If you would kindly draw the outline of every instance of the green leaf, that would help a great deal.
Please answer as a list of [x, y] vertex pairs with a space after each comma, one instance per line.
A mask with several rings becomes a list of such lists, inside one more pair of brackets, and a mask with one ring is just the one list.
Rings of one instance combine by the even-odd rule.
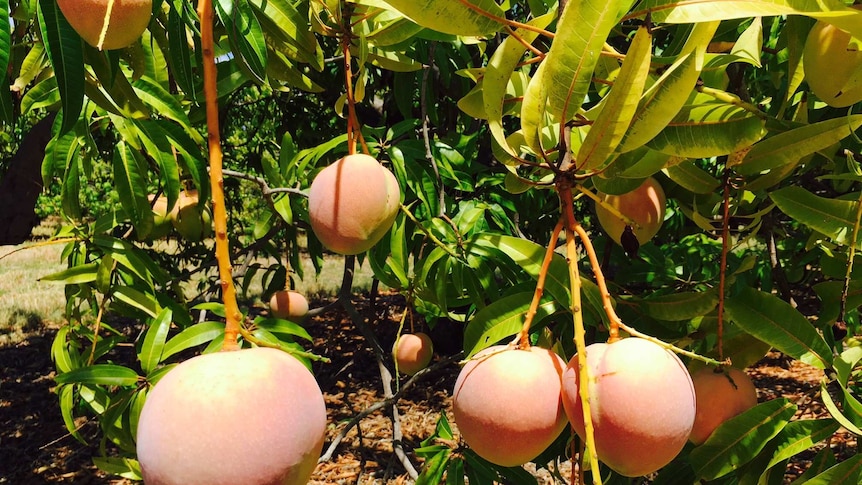
[[[780, 210], [798, 222], [803, 224], [814, 230], [824, 234], [834, 242], [841, 245], [851, 244], [852, 231], [856, 221], [857, 202], [853, 200], [840, 200], [820, 197], [800, 187], [794, 186], [789, 186], [770, 193], [770, 196]], [[856, 248], [862, 248], [862, 230], [856, 240]]]
[[685, 160], [677, 164], [668, 166], [666, 171], [669, 178], [686, 189], [696, 194], [712, 194], [721, 184], [721, 182], [704, 170], [699, 167], [689, 160]]
[[299, 337], [312, 342], [313, 339], [306, 329], [296, 323], [287, 320], [276, 318], [267, 318], [259, 317], [254, 320], [255, 325], [276, 334], [285, 334]]
[[554, 42], [529, 85], [523, 101], [521, 110], [522, 128], [527, 145], [537, 153], [541, 151], [540, 137], [545, 127], [545, 113], [549, 114], [554, 121], [564, 123], [573, 118], [580, 109], [591, 84], [593, 74], [601, 51], [609, 34], [622, 16], [634, 2], [630, 0], [585, 0], [574, 2], [568, 2], [558, 22]]
[[118, 286], [114, 288], [113, 295], [114, 299], [131, 307], [139, 310], [151, 317], [156, 317], [160, 309], [159, 303], [152, 294], [143, 292], [134, 288], [127, 286]]
[[[171, 8], [168, 14], [168, 21], [167, 30], [169, 47], [167, 54], [171, 72], [175, 81], [185, 94], [195, 100], [197, 78], [193, 69], [192, 55], [197, 52], [188, 45], [185, 19], [189, 17], [183, 8], [176, 9], [177, 2], [170, 2]], [[201, 65], [198, 61], [194, 65]]]
[[248, 0], [218, 0], [214, 2], [216, 11], [227, 32], [228, 37], [235, 59], [239, 60], [242, 66], [261, 84], [266, 78], [266, 62], [267, 58], [266, 45], [261, 26], [250, 5]]
[[811, 463], [804, 473], [791, 483], [791, 485], [802, 485], [815, 476], [823, 472], [835, 464], [835, 457], [831, 448], [828, 446], [820, 450], [817, 454], [811, 461]]
[[751, 175], [786, 165], [797, 161], [804, 156], [827, 148], [848, 136], [862, 125], [862, 115], [854, 115], [847, 117], [840, 117], [806, 125], [780, 133], [755, 144], [734, 169], [739, 173], [745, 175]]
[[274, 49], [280, 53], [296, 61], [309, 63], [315, 69], [319, 71], [323, 69], [323, 51], [320, 47], [313, 31], [308, 28], [308, 13], [298, 11], [293, 2], [285, 0], [251, 0], [251, 6], [259, 12], [258, 17], [267, 35], [271, 38]]
[[145, 374], [149, 374], [160, 363], [162, 353], [172, 321], [172, 311], [168, 308], [164, 308], [151, 323], [145, 335], [144, 340], [138, 355], [142, 369]]
[[58, 374], [54, 380], [59, 384], [68, 384], [73, 383], [109, 386], [133, 386], [138, 382], [139, 378], [138, 374], [133, 370], [126, 367], [113, 364], [97, 364], [79, 368], [65, 373]]
[[211, 321], [196, 324], [184, 330], [175, 336], [168, 340], [163, 349], [161, 358], [163, 362], [170, 357], [181, 351], [207, 343], [224, 334], [224, 323]]
[[821, 383], [821, 398], [825, 406], [831, 415], [839, 424], [850, 432], [858, 436], [862, 436], [862, 430], [851, 421], [838, 407], [832, 398], [829, 392], [826, 380]]
[[[464, 339], [465, 359], [470, 357], [481, 350], [497, 343], [506, 338], [517, 334], [523, 326], [534, 292], [522, 292], [502, 298], [490, 304], [478, 312], [468, 323], [464, 332]], [[558, 311], [558, 304], [554, 300], [541, 302], [531, 325], [533, 326], [540, 324], [544, 318]]]
[[833, 419], [811, 419], [790, 422], [775, 438], [776, 451], [772, 456], [766, 468], [770, 468], [832, 436], [841, 425]]
[[[8, 20], [4, 20], [0, 25], [0, 83], [4, 86], [9, 84], [7, 75], [11, 49], [11, 24]], [[0, 124], [5, 123], [11, 124], [13, 120], [11, 91], [3, 88], [0, 92]], [[0, 18], [5, 19], [10, 19], [9, 0], [0, 0]]]
[[652, 36], [649, 28], [643, 24], [638, 30], [627, 53], [619, 74], [615, 80], [612, 89], [602, 102], [601, 111], [591, 126], [577, 153], [576, 159], [578, 166], [583, 166], [586, 171], [599, 171], [607, 167], [609, 158], [624, 137], [638, 106], [649, 73], [652, 45]]
[[95, 262], [70, 267], [64, 270], [41, 277], [38, 281], [53, 281], [62, 283], [68, 285], [92, 283], [96, 281], [99, 263]]
[[796, 411], [796, 406], [786, 398], [779, 398], [762, 403], [724, 422], [717, 428], [706, 442], [692, 450], [689, 456], [692, 467], [699, 478], [707, 481], [716, 479], [735, 470], [755, 457], [766, 445], [775, 436], [785, 427]]
[[447, 468], [452, 450], [448, 447], [426, 459], [422, 472], [417, 478], [415, 482], [416, 485], [437, 485], [441, 483], [443, 475]]
[[726, 309], [731, 319], [745, 331], [790, 356], [821, 369], [827, 368], [832, 362], [832, 353], [828, 345], [810, 322], [797, 310], [774, 295], [751, 288], [745, 288], [738, 294], [726, 299]]
[[76, 424], [74, 415], [75, 407], [75, 385], [58, 386], [58, 392], [60, 408], [63, 421], [70, 435], [84, 445], [89, 445], [80, 432], [80, 427]]
[[147, 186], [147, 170], [146, 163], [137, 151], [133, 151], [125, 142], [121, 141], [115, 148], [112, 160], [113, 168], [114, 186], [118, 193], [121, 205], [141, 238], [145, 238], [153, 227], [153, 215], [146, 192]]
[[765, 133], [763, 121], [754, 114], [740, 107], [720, 101], [707, 95], [697, 94], [684, 106], [673, 120], [655, 137], [647, 143], [650, 148], [672, 155], [689, 158], [706, 158], [728, 154], [750, 146], [759, 140]]
[[43, 42], [52, 65], [61, 97], [63, 114], [63, 121], [60, 132], [61, 134], [70, 130], [76, 123], [82, 111], [84, 99], [84, 67], [82, 41], [63, 16], [55, 0], [38, 0], [38, 11], [39, 25]]
[[627, 132], [618, 149], [624, 153], [643, 146], [658, 134], [678, 113], [692, 93], [704, 63], [703, 57], [707, 46], [719, 26], [719, 22], [698, 22], [694, 27], [680, 56], [676, 60], [643, 95]]
[[98, 456], [93, 458], [93, 464], [100, 470], [109, 474], [114, 475], [133, 480], [142, 480], [142, 472], [138, 461], [127, 457], [120, 457]]
[[[33, 110], [52, 107], [60, 103], [61, 99], [56, 77], [51, 77], [40, 81], [32, 88], [26, 92], [21, 101], [21, 114], [27, 114]], [[73, 133], [70, 129], [66, 134]]]
[[687, 320], [707, 314], [714, 309], [718, 301], [718, 295], [712, 291], [703, 291], [701, 292], [687, 292], [671, 294], [637, 301], [638, 306], [647, 315], [660, 320], [671, 321]]
[[501, 20], [505, 18], [505, 13], [494, 0], [387, 0], [387, 3], [417, 24], [442, 33], [464, 36], [485, 36], [495, 33], [503, 27]]
[[52, 343], [51, 352], [51, 357], [60, 373], [68, 372], [75, 368], [79, 365], [78, 359], [73, 356], [67, 342], [67, 337], [70, 330], [70, 325], [63, 325], [58, 331]]
[[[511, 156], [518, 156], [517, 151], [510, 146], [507, 140], [503, 124], [504, 103], [509, 83], [515, 70], [526, 52], [526, 44], [531, 44], [538, 36], [537, 32], [520, 28], [515, 31], [520, 38], [508, 35], [496, 49], [488, 62], [483, 80], [483, 87], [482, 91], [484, 110], [488, 118], [489, 129], [500, 147], [504, 148]], [[545, 28], [556, 16], [555, 11], [532, 20], [527, 24], [540, 28]]]
[[862, 475], [862, 455], [856, 454], [810, 479], [803, 483], [807, 485], [823, 485], [846, 484], [858, 484]]
[[142, 101], [160, 115], [164, 117], [175, 121], [181, 125], [191, 136], [195, 137], [198, 142], [202, 141], [196, 130], [192, 128], [191, 123], [181, 104], [171, 93], [161, 86], [158, 82], [151, 78], [144, 76], [132, 83], [135, 92]]

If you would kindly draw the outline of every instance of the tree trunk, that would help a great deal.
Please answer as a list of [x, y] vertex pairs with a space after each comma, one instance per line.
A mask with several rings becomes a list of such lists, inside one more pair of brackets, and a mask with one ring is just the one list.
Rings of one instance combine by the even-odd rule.
[[7, 172], [0, 182], [0, 245], [15, 245], [23, 243], [29, 238], [33, 228], [40, 222], [35, 213], [36, 202], [43, 187], [41, 173], [41, 167], [47, 145], [51, 137], [51, 128], [55, 115], [51, 114], [37, 123], [24, 138], [18, 150], [12, 158]]

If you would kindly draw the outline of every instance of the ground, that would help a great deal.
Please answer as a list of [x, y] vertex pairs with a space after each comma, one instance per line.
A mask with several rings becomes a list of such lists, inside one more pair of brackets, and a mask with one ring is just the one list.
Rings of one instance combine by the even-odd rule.
[[[52, 393], [54, 370], [49, 351], [56, 325], [34, 330], [22, 343], [0, 347], [0, 484], [26, 485], [31, 484], [73, 483], [78, 485], [130, 483], [99, 472], [92, 464], [92, 457], [98, 453], [97, 423], [81, 419], [82, 432], [89, 440], [89, 446], [82, 445], [67, 433], [61, 418], [56, 396]], [[308, 328], [314, 338], [313, 351], [332, 359], [330, 364], [316, 364], [316, 375], [326, 398], [330, 427], [325, 449], [344, 424], [359, 412], [381, 399], [383, 395], [377, 366], [368, 344], [343, 313], [331, 312], [310, 322]], [[388, 484], [411, 483], [401, 464], [392, 454], [390, 421], [387, 414], [379, 412], [361, 420], [359, 434], [355, 428], [337, 447], [332, 459], [320, 464], [312, 478], [312, 484]], [[762, 400], [785, 396], [799, 404], [799, 415], [807, 418], [825, 416], [826, 412], [817, 398], [823, 371], [784, 358], [774, 351], [749, 370]], [[451, 411], [450, 393], [458, 370], [457, 364], [448, 364], [427, 375], [420, 385], [412, 387], [398, 403], [406, 449], [411, 449], [433, 432], [440, 410]], [[397, 331], [402, 302], [395, 296], [381, 298], [372, 308], [367, 298], [359, 298], [359, 308], [367, 317], [376, 314], [379, 322], [374, 329], [384, 347], [390, 346]], [[832, 446], [838, 456], [845, 457], [855, 452], [856, 440], [848, 433], [837, 433], [825, 446]], [[802, 472], [815, 452], [805, 452], [788, 467], [785, 483]], [[458, 343], [442, 340], [436, 337], [444, 351], [456, 348]]]

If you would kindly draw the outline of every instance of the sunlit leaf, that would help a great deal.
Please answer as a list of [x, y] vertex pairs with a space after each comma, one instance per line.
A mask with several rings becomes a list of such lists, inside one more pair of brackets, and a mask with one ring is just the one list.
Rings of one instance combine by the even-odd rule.
[[696, 194], [708, 194], [713, 193], [721, 184], [721, 182], [704, 170], [699, 167], [689, 160], [685, 160], [677, 164], [668, 166], [666, 172], [669, 178], [686, 189]]
[[[490, 304], [476, 314], [468, 323], [464, 333], [464, 343], [466, 359], [484, 349], [518, 333], [524, 325], [525, 317], [532, 299], [534, 292], [524, 292], [505, 297]], [[540, 304], [532, 323], [534, 325], [540, 324], [544, 318], [554, 313], [559, 309], [555, 301], [545, 301]]]
[[142, 369], [145, 374], [149, 374], [160, 363], [162, 353], [168, 333], [170, 329], [172, 321], [172, 313], [170, 309], [164, 308], [155, 318], [150, 324], [138, 354]]
[[505, 14], [494, 0], [387, 0], [387, 3], [419, 25], [443, 33], [465, 36], [482, 36], [495, 33], [504, 26], [500, 20], [505, 19]]
[[826, 148], [845, 138], [862, 125], [862, 115], [855, 115], [847, 117], [841, 117], [802, 126], [770, 137], [754, 145], [751, 149], [735, 168], [738, 173], [745, 175], [754, 174], [798, 161], [801, 157]]
[[781, 398], [762, 403], [722, 423], [703, 444], [694, 449], [689, 455], [691, 464], [699, 478], [708, 481], [726, 475], [755, 457], [766, 445], [774, 437], [785, 427], [796, 411], [796, 405], [787, 399]]
[[838, 422], [832, 419], [811, 419], [794, 421], [785, 426], [775, 439], [776, 450], [766, 468], [770, 468], [786, 459], [790, 458], [801, 452], [830, 437], [837, 431], [840, 426]]
[[[837, 244], [846, 245], [850, 244], [853, 230], [856, 220], [857, 202], [852, 200], [841, 200], [822, 197], [816, 195], [801, 187], [795, 186], [789, 186], [770, 193], [770, 197], [780, 210], [798, 222], [825, 235]], [[861, 247], [862, 230], [856, 240], [857, 248]]]
[[68, 384], [72, 383], [89, 384], [109, 386], [130, 386], [134, 385], [138, 382], [139, 378], [138, 374], [133, 370], [119, 365], [111, 364], [95, 364], [88, 366], [72, 370], [68, 372], [59, 374], [55, 377], [55, 381], [59, 384]]
[[862, 455], [856, 454], [838, 464], [815, 476], [804, 482], [807, 485], [823, 485], [846, 484], [858, 484], [862, 475]]
[[688, 320], [708, 313], [714, 309], [718, 301], [718, 295], [712, 291], [702, 291], [700, 292], [684, 292], [643, 299], [636, 302], [642, 311], [648, 315], [659, 320], [672, 321]]
[[832, 353], [828, 345], [810, 322], [797, 310], [787, 303], [775, 296], [752, 288], [743, 288], [740, 293], [726, 299], [726, 309], [731, 319], [748, 333], [771, 345], [777, 349], [795, 358], [822, 369], [827, 368], [832, 362]]
[[214, 5], [217, 13], [228, 34], [228, 39], [234, 54], [234, 59], [238, 60], [258, 82], [264, 82], [266, 70], [266, 45], [260, 23], [254, 14], [248, 0], [215, 0]]
[[184, 330], [167, 341], [162, 351], [162, 361], [166, 360], [170, 357], [181, 351], [207, 343], [224, 334], [224, 323], [211, 321], [196, 324]]

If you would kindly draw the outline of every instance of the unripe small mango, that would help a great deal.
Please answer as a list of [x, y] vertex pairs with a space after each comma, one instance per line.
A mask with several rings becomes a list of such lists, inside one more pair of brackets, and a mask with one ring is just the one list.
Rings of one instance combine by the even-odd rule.
[[[664, 219], [666, 204], [666, 197], [660, 184], [654, 178], [649, 177], [637, 188], [627, 193], [619, 195], [598, 194], [605, 203], [613, 207], [636, 223], [632, 228], [639, 244], [643, 245], [654, 237], [661, 226]], [[597, 203], [596, 212], [600, 225], [604, 230], [617, 244], [621, 244], [621, 238], [628, 222], [614, 214], [602, 205]]]
[[103, 45], [99, 46], [99, 42], [106, 16], [109, 0], [57, 0], [57, 4], [64, 16], [75, 31], [89, 44], [104, 50], [120, 49], [130, 45], [140, 38], [150, 21], [153, 7], [152, 0], [114, 0]]
[[718, 370], [711, 368], [704, 368], [691, 375], [696, 395], [697, 410], [692, 430], [689, 439], [693, 444], [698, 445], [706, 441], [715, 429], [721, 424], [731, 418], [757, 405], [757, 391], [748, 374], [742, 370], [730, 367], [722, 370]]
[[[623, 476], [636, 477], [652, 473], [671, 462], [682, 449], [687, 441], [694, 422], [696, 401], [692, 380], [686, 368], [676, 355], [655, 343], [643, 339], [630, 337], [609, 344], [595, 343], [586, 348], [586, 363], [590, 377], [588, 386], [590, 410], [598, 459]], [[563, 401], [568, 418], [579, 436], [585, 440], [584, 413], [579, 391], [578, 363], [582, 356], [574, 355], [563, 374]]]
[[294, 321], [301, 320], [308, 313], [309, 307], [308, 301], [305, 296], [298, 292], [290, 290], [282, 290], [274, 292], [270, 300], [270, 310], [273, 317]]
[[462, 369], [456, 381], [453, 396], [453, 408], [454, 418], [463, 439], [479, 456], [495, 464], [508, 467], [521, 465], [533, 459], [552, 444], [566, 426], [566, 418], [561, 401], [561, 374], [566, 364], [557, 354], [547, 349], [536, 347], [524, 350], [502, 346], [493, 346], [477, 354]]
[[400, 207], [400, 188], [394, 175], [371, 156], [363, 154], [353, 154], [345, 157], [320, 171], [311, 184], [308, 196], [309, 221], [314, 233], [324, 246], [334, 252], [345, 255], [355, 255], [366, 251], [375, 245], [391, 228]]
[[428, 366], [433, 356], [433, 344], [430, 338], [427, 334], [420, 332], [411, 334], [407, 333], [401, 335], [393, 346], [392, 352], [394, 361], [396, 362], [398, 371], [411, 376]]
[[315, 468], [323, 445], [327, 420], [324, 400], [318, 384], [307, 368], [294, 357], [280, 350], [269, 348], [255, 348], [201, 355], [183, 362], [167, 373], [149, 392], [140, 416], [137, 433], [137, 453], [145, 483], [149, 485], [305, 485]]

